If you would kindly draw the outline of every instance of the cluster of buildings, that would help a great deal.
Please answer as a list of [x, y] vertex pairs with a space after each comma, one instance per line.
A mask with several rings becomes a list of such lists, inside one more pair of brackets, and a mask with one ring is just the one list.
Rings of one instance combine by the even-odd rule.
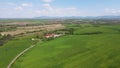
[[51, 33], [47, 33], [46, 35], [45, 33], [45, 38], [48, 38], [46, 39], [51, 38], [55, 38], [65, 35], [63, 34], [57, 34]]

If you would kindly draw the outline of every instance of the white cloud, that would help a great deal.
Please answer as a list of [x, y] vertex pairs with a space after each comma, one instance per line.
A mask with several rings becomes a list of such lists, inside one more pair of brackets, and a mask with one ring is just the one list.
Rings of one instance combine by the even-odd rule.
[[[49, 9], [36, 10], [36, 12], [35, 10], [36, 15], [43, 16], [78, 16], [82, 15], [82, 11], [81, 11], [78, 9], [74, 7], [62, 8], [52, 8], [50, 5], [46, 4], [42, 7], [45, 7]], [[52, 10], [47, 10], [50, 9]]]
[[11, 2], [0, 2], [0, 5], [10, 5], [8, 6], [17, 5], [15, 3]]
[[[32, 3], [25, 3], [17, 4], [13, 6], [10, 7], [12, 8], [5, 8], [1, 9], [0, 7], [0, 17], [3, 18], [1, 17], [5, 17], [14, 18], [12, 17], [16, 18], [15, 17], [21, 18], [19, 17], [27, 17], [25, 18], [30, 17], [45, 16], [82, 16], [84, 13], [81, 11], [82, 10], [75, 7], [68, 7], [64, 8], [66, 7], [60, 8], [59, 6], [59, 8], [55, 6], [50, 5], [50, 3], [46, 2], [46, 3], [39, 6], [40, 7], [36, 6], [33, 6]], [[12, 6], [12, 3], [8, 3], [11, 4]], [[9, 14], [8, 12], [9, 10]]]
[[116, 14], [120, 14], [120, 9], [116, 9], [106, 8], [105, 11], [107, 13]]
[[81, 17], [84, 13], [84, 12], [75, 7], [61, 8], [56, 8], [52, 6], [48, 3], [44, 4], [42, 4], [42, 7], [40, 7], [44, 9], [35, 10], [36, 15], [43, 16], [80, 16], [81, 14]]
[[40, 14], [41, 14], [41, 10], [35, 10], [35, 13]]
[[21, 4], [22, 7], [32, 7], [32, 4], [26, 3]]
[[21, 6], [14, 8], [16, 11], [22, 11], [23, 9], [23, 7], [19, 7]]
[[49, 3], [53, 1], [54, 0], [43, 0], [43, 2], [45, 2]]
[[15, 3], [9, 2], [5, 4], [12, 5], [17, 5]]
[[27, 3], [23, 3], [21, 4], [15, 8], [13, 8], [17, 11], [21, 11], [25, 9], [27, 7], [32, 7], [32, 4]]
[[46, 9], [52, 11], [50, 10], [54, 10], [53, 9], [50, 4], [42, 4], [42, 7]]

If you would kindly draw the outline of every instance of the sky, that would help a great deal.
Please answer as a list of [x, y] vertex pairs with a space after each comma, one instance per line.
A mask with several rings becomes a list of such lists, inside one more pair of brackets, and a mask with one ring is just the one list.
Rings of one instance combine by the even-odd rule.
[[0, 0], [0, 18], [30, 18], [44, 16], [54, 16], [52, 17], [57, 16], [61, 17], [68, 16], [98, 16], [115, 15], [120, 15], [120, 0]]

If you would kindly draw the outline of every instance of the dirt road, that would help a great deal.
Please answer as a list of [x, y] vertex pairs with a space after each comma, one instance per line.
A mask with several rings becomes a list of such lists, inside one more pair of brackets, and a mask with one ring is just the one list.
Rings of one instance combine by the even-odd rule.
[[35, 46], [36, 45], [33, 45], [27, 48], [16, 56], [9, 64], [7, 67], [7, 68], [11, 68], [11, 66], [14, 62], [15, 63], [16, 60], [22, 55], [29, 50]]

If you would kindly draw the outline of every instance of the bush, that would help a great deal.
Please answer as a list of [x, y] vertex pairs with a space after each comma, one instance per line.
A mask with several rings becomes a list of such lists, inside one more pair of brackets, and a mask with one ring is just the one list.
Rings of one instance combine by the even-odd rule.
[[102, 34], [102, 32], [92, 32], [90, 33], [82, 33], [79, 35], [93, 35], [98, 34]]
[[5, 43], [13, 38], [12, 36], [8, 34], [9, 35], [4, 35], [0, 40], [0, 46], [1, 46]]

